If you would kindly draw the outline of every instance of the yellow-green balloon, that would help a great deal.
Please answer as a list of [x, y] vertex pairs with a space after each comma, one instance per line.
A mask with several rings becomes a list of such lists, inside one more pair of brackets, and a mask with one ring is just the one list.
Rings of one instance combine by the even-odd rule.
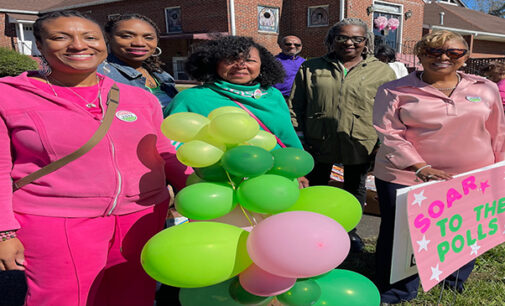
[[211, 120], [209, 127], [210, 134], [220, 140], [227, 144], [240, 143], [244, 142], [254, 137], [259, 132], [259, 126], [258, 122], [247, 114], [235, 113], [226, 113], [221, 115], [220, 115]]
[[193, 140], [198, 133], [205, 125], [209, 124], [210, 120], [204, 116], [196, 113], [186, 112], [182, 112], [173, 114], [164, 119], [161, 126], [161, 130], [166, 137], [172, 140], [182, 142], [184, 143]]
[[141, 262], [144, 269], [152, 278], [164, 284], [184, 288], [193, 288], [209, 286], [219, 283], [231, 278], [246, 269], [252, 262], [247, 253], [246, 242], [249, 233], [237, 227], [223, 223], [211, 222], [190, 222], [166, 229], [152, 237], [143, 248], [141, 255]]
[[236, 113], [247, 114], [247, 112], [242, 109], [238, 107], [232, 106], [223, 106], [225, 107], [220, 107], [216, 109], [215, 109], [209, 113], [208, 118], [211, 120], [223, 114], [230, 113]]
[[176, 155], [179, 161], [183, 164], [192, 167], [206, 167], [214, 164], [218, 162], [221, 158], [224, 152], [220, 149], [212, 145], [202, 141], [198, 140], [194, 140], [183, 144], [177, 151]]
[[257, 134], [252, 138], [248, 140], [244, 143], [246, 145], [250, 145], [260, 147], [268, 151], [270, 151], [275, 148], [277, 144], [277, 140], [274, 135], [268, 132], [261, 130], [259, 130]]
[[296, 203], [284, 211], [310, 211], [325, 215], [333, 219], [339, 223], [348, 231], [352, 230], [360, 221], [362, 214], [362, 209], [358, 200], [350, 193], [340, 188], [329, 186], [312, 186], [300, 190], [300, 194]]
[[212, 135], [209, 130], [209, 125], [205, 125], [207, 126], [202, 127], [199, 132], [195, 135], [194, 140], [200, 140], [208, 143], [222, 150], [222, 151], [226, 151], [226, 145], [222, 142], [224, 141], [220, 140]]

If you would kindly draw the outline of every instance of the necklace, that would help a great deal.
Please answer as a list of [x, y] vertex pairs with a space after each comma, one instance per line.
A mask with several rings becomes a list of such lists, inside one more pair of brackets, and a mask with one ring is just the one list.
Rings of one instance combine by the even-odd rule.
[[139, 71], [142, 75], [146, 79], [147, 87], [151, 88], [155, 88], [159, 85], [156, 82], [156, 81], [152, 75], [150, 74], [148, 70], [142, 67], [142, 71]]
[[[457, 73], [457, 80], [458, 78], [456, 85], [453, 87], [445, 88], [441, 88], [434, 86], [431, 84], [429, 85], [431, 85], [437, 89], [441, 91], [445, 91], [454, 90], [457, 86], [461, 80], [461, 76]], [[424, 82], [425, 82], [423, 78], [424, 72], [423, 70], [420, 75], [420, 79]]]
[[[98, 98], [100, 106], [101, 104], [101, 91], [100, 80], [98, 76], [97, 74], [97, 77], [98, 91], [97, 95], [93, 100], [89, 101], [80, 95], [69, 87], [65, 86], [59, 81], [55, 79], [52, 80], [55, 81], [63, 87], [70, 91], [75, 95], [85, 102], [86, 102], [86, 107], [91, 108], [97, 107], [98, 106], [94, 103]], [[47, 76], [44, 76], [46, 82], [49, 86], [56, 97], [58, 97], [58, 95], [55, 90], [52, 84], [49, 80]]]

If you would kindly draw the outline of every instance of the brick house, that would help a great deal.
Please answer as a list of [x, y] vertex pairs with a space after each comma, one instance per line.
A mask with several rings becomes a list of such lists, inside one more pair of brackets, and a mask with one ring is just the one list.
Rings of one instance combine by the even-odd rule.
[[[155, 21], [161, 30], [160, 46], [164, 51], [161, 58], [167, 65], [166, 69], [172, 72], [177, 79], [185, 79], [182, 64], [192, 45], [199, 41], [212, 38], [212, 34], [250, 36], [275, 54], [280, 51], [277, 43], [280, 36], [291, 34], [299, 36], [304, 43], [303, 56], [309, 57], [322, 56], [326, 51], [322, 41], [331, 25], [345, 17], [357, 17], [363, 19], [372, 27], [374, 19], [381, 16], [398, 20], [398, 28], [387, 31], [376, 30], [377, 37], [382, 38], [399, 52], [408, 53], [408, 42], [417, 40], [422, 36], [423, 0], [326, 0], [325, 2], [308, 0], [141, 0], [29, 0], [40, 4], [32, 8], [32, 20], [39, 14], [55, 10], [74, 9], [89, 13], [101, 23], [105, 23], [109, 17], [115, 14], [134, 12], [146, 15]], [[0, 0], [6, 2], [10, 0]]]
[[39, 53], [35, 45], [35, 40], [33, 35], [32, 26], [34, 22], [37, 18], [40, 11], [55, 5], [62, 0], [24, 0], [20, 1], [6, 0], [0, 0], [0, 47], [8, 48], [16, 50], [20, 53], [28, 55], [38, 55]]
[[[20, 37], [20, 24], [27, 25], [34, 20], [36, 15], [54, 10], [75, 9], [89, 13], [101, 23], [105, 23], [110, 17], [116, 14], [136, 12], [147, 16], [157, 23], [161, 31], [160, 47], [164, 50], [161, 58], [167, 65], [166, 69], [174, 74], [177, 79], [186, 79], [182, 64], [193, 43], [212, 38], [213, 34], [250, 36], [276, 54], [280, 51], [277, 44], [279, 37], [290, 34], [299, 36], [305, 44], [301, 56], [310, 57], [321, 56], [327, 52], [322, 42], [331, 25], [345, 17], [357, 17], [365, 21], [373, 29], [377, 43], [386, 43], [396, 49], [398, 59], [412, 66], [417, 62], [412, 54], [413, 45], [422, 37], [423, 31], [436, 30], [436, 25], [427, 23], [435, 14], [431, 10], [426, 13], [427, 7], [440, 6], [469, 11], [460, 0], [439, 0], [440, 3], [426, 4], [427, 0], [325, 0], [321, 1], [307, 0], [127, 0], [24, 0], [11, 5], [12, 0], [0, 0], [0, 15], [10, 20], [3, 23], [5, 37], [0, 37], [0, 44], [4, 41], [20, 50], [16, 42]], [[484, 36], [478, 33], [470, 41], [473, 47]], [[26, 21], [15, 14], [23, 13], [32, 19]], [[2, 11], [1, 7], [12, 10], [18, 5], [18, 11]], [[24, 42], [29, 31], [24, 31]], [[447, 15], [447, 22], [452, 19]], [[456, 20], [458, 15], [454, 14]]]

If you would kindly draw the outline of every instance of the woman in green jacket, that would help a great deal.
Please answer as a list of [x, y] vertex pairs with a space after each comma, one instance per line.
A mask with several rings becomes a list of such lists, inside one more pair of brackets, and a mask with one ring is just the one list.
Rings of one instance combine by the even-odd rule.
[[[373, 56], [373, 34], [369, 31], [365, 22], [356, 18], [347, 18], [335, 24], [329, 31], [324, 42], [329, 52], [322, 57], [309, 60], [303, 63], [296, 77], [288, 103], [292, 112], [293, 123], [296, 129], [303, 132], [307, 150], [312, 154], [316, 162], [314, 170], [307, 176], [312, 185], [327, 185], [333, 164], [340, 163], [344, 165], [344, 189], [353, 194], [363, 206], [366, 196], [365, 181], [372, 159], [372, 155], [378, 139], [372, 124], [372, 114], [374, 98], [379, 86], [396, 78], [393, 70]], [[361, 251], [364, 245], [358, 235], [353, 230], [350, 234], [352, 251]]]
[[[291, 123], [289, 110], [280, 91], [271, 86], [280, 82], [284, 79], [284, 71], [281, 65], [268, 50], [248, 37], [232, 36], [225, 36], [199, 45], [188, 58], [185, 69], [193, 79], [204, 82], [203, 85], [187, 89], [177, 94], [167, 109], [165, 115], [181, 112], [193, 112], [206, 116], [214, 109], [225, 106], [244, 107], [255, 116], [269, 129], [272, 134], [276, 135], [285, 146], [290, 147], [303, 148]], [[299, 179], [301, 187], [307, 187], [308, 183], [305, 178]]]

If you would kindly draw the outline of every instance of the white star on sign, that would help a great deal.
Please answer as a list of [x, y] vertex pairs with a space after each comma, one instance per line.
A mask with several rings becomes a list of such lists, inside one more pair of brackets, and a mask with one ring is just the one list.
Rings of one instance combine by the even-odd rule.
[[424, 249], [424, 250], [428, 251], [428, 247], [427, 249], [429, 242], [430, 244], [430, 240], [426, 240], [426, 236], [424, 234], [422, 240], [417, 241], [417, 242], [419, 245], [419, 247], [418, 252], [419, 252]]
[[479, 250], [481, 246], [478, 246], [476, 241], [474, 244], [470, 246], [472, 249], [471, 253], [470, 254], [470, 255], [475, 254], [477, 257], [478, 255], [478, 250]]
[[435, 268], [431, 267], [432, 272], [432, 276], [431, 276], [430, 280], [436, 279], [437, 283], [438, 282], [440, 281], [439, 277], [442, 273], [444, 271], [440, 271], [439, 268], [439, 264], [437, 264], [437, 266]]
[[419, 193], [414, 193], [415, 200], [412, 203], [412, 205], [419, 205], [419, 207], [421, 207], [422, 201], [428, 198], [424, 196], [424, 190], [423, 190]]

